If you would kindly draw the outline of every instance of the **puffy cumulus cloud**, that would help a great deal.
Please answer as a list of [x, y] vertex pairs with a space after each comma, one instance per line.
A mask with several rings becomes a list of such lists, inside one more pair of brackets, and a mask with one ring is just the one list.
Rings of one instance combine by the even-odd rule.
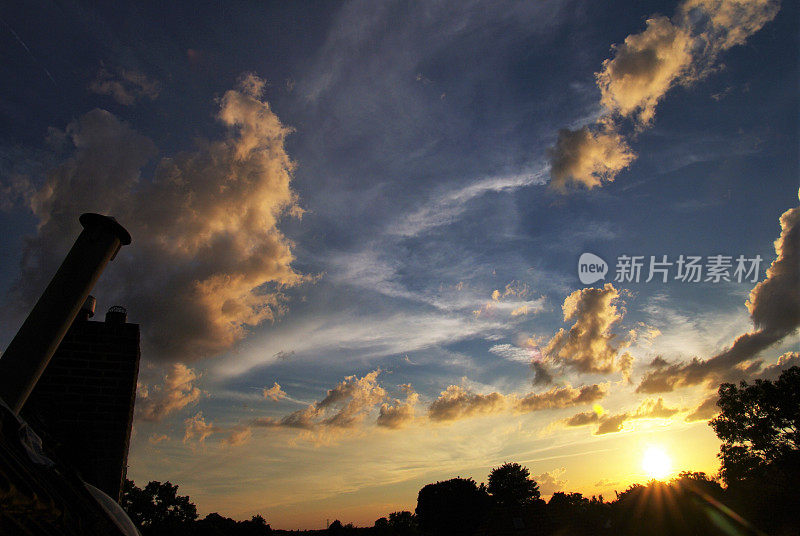
[[705, 421], [714, 417], [719, 411], [719, 407], [717, 406], [718, 396], [715, 394], [710, 396], [704, 400], [685, 417], [685, 422]]
[[419, 399], [419, 395], [415, 392], [410, 384], [406, 384], [401, 387], [405, 395], [405, 400], [395, 399], [392, 404], [385, 403], [380, 406], [378, 418], [376, 422], [378, 426], [395, 429], [403, 428], [411, 423], [415, 420], [415, 407]]
[[623, 414], [624, 415], [610, 415], [601, 417], [598, 428], [595, 432], [595, 435], [601, 435], [609, 433], [616, 433], [621, 431], [626, 420], [628, 420], [628, 416]]
[[781, 372], [793, 366], [800, 366], [800, 352], [796, 351], [791, 351], [783, 354], [779, 357], [776, 363], [764, 367], [760, 375], [763, 379], [776, 379], [780, 376]]
[[262, 390], [263, 397], [268, 400], [277, 401], [287, 397], [287, 392], [283, 391], [280, 385], [276, 382], [274, 382], [274, 385], [268, 389], [266, 388]]
[[602, 435], [622, 431], [625, 422], [641, 419], [666, 419], [670, 418], [679, 412], [679, 408], [671, 408], [666, 406], [662, 398], [656, 400], [650, 399], [644, 400], [637, 409], [632, 412], [626, 412], [614, 414], [607, 413], [597, 406], [594, 411], [578, 413], [562, 421], [565, 426], [572, 427], [596, 425], [595, 435]]
[[96, 94], [109, 95], [120, 104], [128, 106], [134, 104], [136, 100], [145, 97], [152, 100], [157, 98], [161, 89], [159, 82], [148, 78], [145, 74], [132, 70], [120, 69], [117, 74], [113, 74], [104, 68], [101, 68], [96, 77], [89, 86], [89, 90]]
[[271, 428], [276, 427], [292, 428], [312, 431], [324, 428], [334, 429], [351, 428], [362, 422], [367, 415], [379, 404], [385, 400], [387, 396], [385, 389], [377, 383], [380, 370], [375, 370], [360, 378], [354, 375], [347, 377], [333, 388], [327, 391], [326, 396], [321, 400], [280, 418], [270, 417], [263, 417], [252, 420], [250, 424], [254, 426]]
[[594, 384], [584, 386], [578, 389], [568, 386], [560, 388], [556, 387], [541, 393], [532, 393], [516, 400], [516, 410], [523, 413], [548, 409], [554, 409], [565, 408], [583, 404], [589, 404], [601, 399], [607, 394], [607, 387], [603, 385]]
[[722, 381], [732, 381], [757, 372], [761, 362], [745, 363], [756, 358], [759, 353], [797, 331], [800, 321], [800, 259], [800, 207], [796, 207], [785, 212], [780, 218], [781, 232], [774, 244], [777, 257], [766, 271], [766, 277], [753, 288], [745, 305], [749, 310], [755, 329], [736, 338], [731, 346], [707, 360], [693, 359], [687, 363], [668, 363], [663, 360], [655, 360], [637, 388], [637, 392], [648, 393], [668, 392], [680, 387], [691, 386], [704, 383], [712, 387]]
[[629, 341], [616, 342], [618, 336], [610, 330], [622, 319], [623, 314], [618, 307], [619, 293], [610, 282], [602, 288], [584, 288], [571, 293], [565, 300], [562, 307], [564, 322], [575, 320], [570, 330], [560, 329], [542, 351], [545, 360], [556, 365], [566, 366], [583, 373], [600, 373], [607, 374], [620, 370], [626, 378], [629, 373], [633, 357], [627, 352], [620, 354], [621, 350], [628, 345]]
[[663, 15], [646, 20], [646, 30], [638, 34], [629, 35], [622, 44], [613, 46], [613, 57], [604, 61], [602, 69], [596, 76], [598, 85], [601, 91], [601, 103], [609, 110], [624, 116], [635, 114], [639, 122], [646, 124], [652, 122], [658, 102], [678, 79], [687, 74], [692, 62], [693, 39], [688, 28], [677, 26]]
[[[254, 428], [279, 428], [300, 430], [306, 432], [310, 438], [317, 440], [335, 437], [341, 430], [352, 428], [359, 423], [379, 404], [387, 397], [386, 392], [378, 383], [377, 378], [381, 371], [377, 370], [367, 374], [363, 377], [349, 376], [330, 390], [322, 400], [281, 417], [260, 417], [226, 426], [218, 426], [206, 422], [201, 412], [185, 421], [186, 429], [185, 442], [193, 440], [201, 443], [212, 434], [226, 434], [219, 442], [224, 447], [235, 447], [248, 442], [252, 436]], [[407, 402], [415, 401], [416, 393], [407, 390]]]
[[202, 412], [198, 412], [193, 416], [188, 418], [184, 421], [185, 431], [183, 442], [187, 443], [191, 442], [204, 443], [206, 438], [215, 433], [221, 430], [210, 422], [206, 422]]
[[363, 420], [366, 413], [386, 398], [387, 394], [384, 388], [379, 385], [377, 381], [380, 370], [376, 370], [360, 378], [353, 376], [347, 377], [333, 389], [329, 390], [327, 396], [316, 405], [317, 409], [323, 411], [334, 408], [335, 412], [324, 420], [323, 424], [339, 427], [349, 427]]
[[678, 85], [688, 86], [712, 70], [719, 54], [730, 47], [740, 44], [774, 18], [780, 8], [778, 0], [683, 0], [672, 18], [660, 15], [649, 18], [643, 31], [627, 36], [621, 44], [612, 45], [612, 56], [604, 61], [600, 71], [595, 75], [605, 113], [595, 123], [576, 130], [563, 129], [559, 132], [556, 144], [548, 153], [551, 166], [551, 189], [563, 193], [569, 190], [568, 186], [581, 185], [590, 189], [611, 181], [636, 158], [625, 140], [618, 132], [623, 120], [631, 119], [639, 130], [653, 123], [657, 105], [670, 89]]
[[227, 133], [216, 141], [198, 142], [197, 149], [160, 159], [151, 178], [142, 177], [142, 169], [155, 154], [155, 144], [107, 111], [95, 109], [70, 124], [65, 131], [74, 146], [74, 155], [48, 173], [47, 180], [31, 198], [31, 207], [39, 221], [38, 234], [27, 242], [15, 296], [23, 309], [32, 303], [80, 229], [76, 217], [85, 211], [113, 215], [132, 233], [133, 244], [123, 249], [101, 282], [98, 292], [126, 305], [134, 318], [148, 319], [143, 342], [149, 346], [148, 354], [157, 358], [186, 361], [215, 355], [227, 350], [246, 335], [248, 328], [277, 317], [285, 307], [284, 289], [308, 280], [292, 268], [292, 244], [277, 227], [282, 217], [301, 214], [291, 183], [294, 166], [283, 144], [289, 131], [260, 96], [263, 81], [248, 75], [237, 89], [229, 90], [219, 100], [218, 118]]
[[440, 393], [439, 397], [431, 403], [428, 409], [428, 416], [431, 420], [440, 422], [451, 421], [474, 416], [503, 412], [507, 407], [507, 401], [505, 396], [496, 392], [485, 394], [474, 393], [458, 385], [450, 385]]
[[366, 417], [377, 413], [374, 423], [377, 427], [395, 430], [414, 424], [446, 423], [477, 416], [503, 413], [518, 414], [590, 404], [606, 396], [606, 386], [596, 384], [573, 388], [569, 386], [556, 388], [540, 393], [531, 393], [521, 396], [514, 393], [506, 395], [499, 393], [479, 394], [457, 385], [451, 385], [429, 404], [425, 417], [418, 417], [415, 410], [421, 398], [409, 383], [400, 386], [405, 398], [388, 398], [387, 392], [378, 382], [380, 371], [376, 370], [361, 377], [348, 375], [319, 401], [282, 416], [263, 416], [225, 426], [208, 424], [200, 413], [186, 420], [186, 441], [194, 440], [201, 442], [213, 434], [227, 434], [220, 441], [221, 446], [235, 446], [247, 442], [256, 428], [296, 430], [303, 433], [306, 438], [323, 444], [338, 437], [346, 430], [352, 430], [366, 421]]
[[535, 476], [533, 478], [539, 485], [539, 490], [542, 496], [548, 496], [558, 491], [563, 491], [566, 487], [567, 482], [562, 477], [566, 471], [565, 467], [561, 467]]
[[180, 410], [198, 401], [204, 392], [194, 384], [200, 377], [194, 370], [181, 363], [176, 363], [171, 365], [163, 380], [163, 384], [152, 387], [140, 385], [137, 390], [136, 417], [145, 421], [159, 421], [170, 414]]
[[576, 130], [560, 129], [555, 146], [549, 149], [548, 154], [551, 166], [551, 175], [550, 188], [564, 194], [573, 186], [580, 186], [591, 189], [604, 183], [613, 181], [617, 174], [629, 166], [636, 156], [628, 144], [609, 122], [596, 126], [585, 126]]

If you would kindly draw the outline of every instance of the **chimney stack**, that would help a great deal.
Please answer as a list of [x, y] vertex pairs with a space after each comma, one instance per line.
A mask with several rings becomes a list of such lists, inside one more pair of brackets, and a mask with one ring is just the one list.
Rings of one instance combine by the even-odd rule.
[[92, 213], [85, 213], [78, 218], [84, 229], [40, 298], [0, 359], [0, 397], [18, 415], [20, 411], [64, 336], [86, 302], [90, 292], [108, 262], [114, 258], [121, 246], [131, 243], [130, 234], [114, 218]]

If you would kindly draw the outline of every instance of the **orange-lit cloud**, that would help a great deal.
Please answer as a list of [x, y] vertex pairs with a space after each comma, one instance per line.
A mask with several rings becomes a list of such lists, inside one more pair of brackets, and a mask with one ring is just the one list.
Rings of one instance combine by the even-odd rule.
[[215, 427], [212, 423], [206, 421], [202, 413], [203, 412], [198, 412], [193, 416], [184, 420], [185, 432], [183, 442], [188, 443], [193, 441], [199, 443], [204, 443], [206, 438], [212, 434], [219, 431], [219, 428]]
[[585, 126], [576, 130], [564, 129], [559, 131], [556, 144], [548, 153], [551, 163], [551, 189], [563, 193], [567, 192], [570, 186], [582, 186], [588, 189], [600, 186], [604, 182], [612, 182], [617, 174], [630, 165], [636, 156], [627, 143], [610, 122], [605, 122], [596, 126]]
[[202, 395], [202, 391], [194, 384], [199, 377], [194, 370], [181, 363], [176, 363], [171, 365], [163, 381], [163, 385], [151, 387], [142, 386], [138, 389], [136, 405], [137, 418], [147, 421], [158, 421], [170, 414], [180, 410], [191, 404], [196, 403]]
[[553, 409], [570, 407], [585, 404], [590, 404], [603, 398], [607, 392], [606, 386], [595, 384], [583, 386], [579, 390], [568, 386], [560, 388], [556, 387], [542, 393], [531, 393], [521, 398], [516, 401], [516, 410], [523, 413], [548, 409]]
[[378, 426], [395, 429], [401, 428], [410, 424], [415, 420], [415, 407], [419, 399], [419, 395], [415, 392], [410, 384], [406, 384], [400, 387], [406, 395], [405, 400], [395, 399], [392, 404], [385, 403], [381, 405], [376, 423]]
[[637, 121], [643, 124], [649, 124], [653, 120], [657, 103], [680, 78], [687, 75], [693, 60], [692, 52], [693, 40], [689, 28], [674, 24], [668, 17], [656, 16], [646, 21], [646, 29], [638, 34], [629, 35], [622, 44], [613, 46], [613, 57], [604, 61], [602, 70], [597, 75], [597, 83], [602, 95], [601, 102], [606, 109], [623, 116], [635, 115]]
[[[637, 388], [637, 392], [649, 393], [668, 392], [677, 388], [705, 383], [710, 386], [729, 379], [738, 379], [742, 371], [736, 367], [748, 360], [756, 358], [760, 352], [777, 343], [796, 331], [800, 325], [800, 272], [797, 268], [800, 264], [800, 206], [785, 212], [780, 218], [781, 232], [774, 245], [777, 256], [766, 272], [766, 278], [753, 288], [745, 305], [749, 310], [755, 330], [738, 336], [730, 347], [707, 360], [694, 359], [687, 363], [668, 363], [663, 360], [655, 360]], [[750, 373], [759, 371], [760, 362], [755, 362], [747, 369]]]
[[619, 353], [629, 344], [629, 341], [617, 341], [617, 335], [612, 332], [612, 328], [622, 319], [623, 313], [618, 309], [619, 293], [610, 282], [602, 288], [588, 288], [577, 290], [569, 295], [562, 305], [564, 321], [575, 320], [570, 330], [560, 329], [541, 352], [547, 361], [555, 365], [568, 367], [583, 373], [601, 373], [606, 374], [619, 371], [626, 377], [629, 373], [633, 358], [628, 352]]
[[287, 397], [287, 394], [282, 389], [280, 385], [276, 382], [274, 382], [274, 385], [268, 389], [267, 388], [263, 389], [262, 393], [264, 398], [269, 400], [276, 401]]
[[600, 72], [596, 73], [596, 82], [601, 94], [600, 102], [605, 112], [595, 123], [575, 130], [561, 129], [556, 144], [548, 152], [551, 168], [551, 189], [563, 193], [576, 184], [590, 189], [614, 180], [618, 173], [629, 166], [636, 157], [619, 131], [623, 120], [630, 119], [639, 130], [652, 124], [658, 103], [676, 85], [690, 85], [712, 70], [719, 54], [730, 47], [740, 44], [774, 18], [780, 8], [778, 0], [684, 0], [672, 18], [659, 15], [649, 18], [643, 31], [626, 37], [622, 43], [612, 46], [612, 56], [604, 61]]
[[496, 289], [492, 291], [490, 299], [483, 305], [472, 312], [477, 317], [491, 315], [497, 313], [507, 314], [513, 317], [539, 313], [544, 309], [545, 299], [543, 296], [532, 299], [526, 299], [530, 294], [530, 289], [527, 284], [517, 281], [513, 281], [506, 286], [504, 290]]
[[615, 414], [611, 414], [600, 411], [582, 412], [574, 415], [562, 421], [564, 425], [571, 427], [597, 425], [594, 435], [600, 435], [622, 431], [625, 422], [640, 419], [670, 418], [679, 412], [679, 408], [670, 408], [665, 405], [663, 400], [660, 396], [657, 400], [649, 399], [644, 400], [637, 409], [632, 412], [627, 412]]
[[717, 405], [718, 397], [716, 393], [704, 400], [685, 417], [685, 422], [691, 422], [709, 420], [719, 413], [719, 408]]
[[578, 388], [566, 387], [556, 387], [544, 392], [521, 395], [513, 394], [505, 395], [500, 393], [478, 394], [458, 385], [450, 385], [429, 405], [428, 414], [430, 420], [438, 422], [448, 422], [481, 415], [496, 414], [508, 411], [515, 413], [527, 413], [551, 409], [558, 409], [591, 403], [603, 398], [607, 391], [606, 386], [594, 384]]
[[428, 409], [428, 417], [434, 421], [452, 421], [468, 417], [479, 415], [497, 413], [505, 410], [507, 405], [506, 397], [500, 393], [478, 394], [457, 385], [451, 385], [441, 392], [438, 398], [432, 402]]
[[46, 181], [31, 198], [31, 208], [39, 221], [38, 234], [26, 245], [22, 273], [15, 293], [22, 307], [29, 305], [79, 230], [77, 216], [86, 211], [113, 215], [132, 233], [133, 244], [124, 248], [102, 281], [98, 293], [128, 306], [132, 320], [147, 319], [144, 342], [153, 358], [187, 361], [216, 355], [230, 348], [246, 335], [248, 328], [278, 317], [286, 306], [282, 290], [309, 280], [292, 268], [292, 245], [277, 227], [281, 218], [302, 214], [290, 184], [295, 166], [284, 149], [285, 138], [292, 130], [284, 126], [260, 95], [264, 82], [251, 74], [243, 78], [239, 87], [221, 95], [217, 118], [226, 131], [220, 140], [198, 142], [198, 148], [158, 160], [152, 178], [142, 177], [142, 169], [157, 152], [153, 143], [109, 112], [95, 109], [68, 125], [65, 133], [75, 148], [71, 157], [48, 173]]

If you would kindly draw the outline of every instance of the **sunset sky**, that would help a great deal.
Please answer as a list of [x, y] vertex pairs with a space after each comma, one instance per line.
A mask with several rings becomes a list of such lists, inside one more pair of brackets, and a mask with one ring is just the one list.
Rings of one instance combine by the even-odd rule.
[[[33, 1], [0, 9], [0, 118], [0, 287], [4, 303], [0, 347], [6, 346], [80, 231], [78, 216], [85, 211], [113, 215], [134, 237], [107, 268], [94, 291], [100, 311], [122, 304], [142, 331], [142, 359], [128, 474], [138, 484], [169, 480], [195, 501], [202, 516], [213, 511], [241, 520], [260, 512], [274, 528], [322, 528], [327, 519], [366, 525], [394, 510], [413, 510], [422, 485], [460, 475], [484, 482], [491, 469], [509, 460], [528, 466], [546, 498], [558, 489], [606, 496], [651, 476], [641, 465], [650, 448], [667, 455], [674, 470], [717, 472], [718, 442], [708, 424], [719, 382], [773, 377], [800, 359], [800, 208], [798, 204], [798, 4], [768, 0], [472, 2], [194, 2], [183, 7], [123, 1], [107, 8]], [[577, 263], [584, 252], [607, 262], [605, 278], [583, 285]], [[625, 257], [642, 257], [640, 280], [617, 273]], [[700, 281], [678, 275], [690, 257], [699, 257]], [[649, 280], [651, 261], [670, 263]]]

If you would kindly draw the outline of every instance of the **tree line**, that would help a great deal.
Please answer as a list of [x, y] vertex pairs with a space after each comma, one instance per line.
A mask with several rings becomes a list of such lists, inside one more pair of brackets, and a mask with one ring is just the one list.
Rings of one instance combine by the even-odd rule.
[[[653, 536], [681, 534], [718, 535], [745, 534], [800, 535], [800, 497], [795, 489], [800, 481], [800, 367], [786, 369], [776, 381], [758, 379], [752, 383], [722, 384], [718, 390], [720, 414], [709, 423], [721, 441], [719, 476], [712, 477], [700, 472], [683, 472], [669, 482], [654, 481], [632, 485], [608, 502], [601, 496], [586, 497], [576, 492], [555, 492], [547, 502], [541, 498], [539, 487], [525, 466], [510, 462], [490, 470], [486, 484], [459, 477], [426, 485], [418, 493], [416, 510], [394, 512], [375, 521], [373, 527], [358, 527], [336, 520], [324, 531], [305, 531], [309, 534], [399, 536], [416, 536], [573, 535]], [[198, 520], [196, 508], [188, 498], [177, 495], [177, 486], [168, 483], [151, 482], [141, 490], [128, 480], [121, 503], [145, 536], [180, 535], [218, 536], [277, 534], [261, 516], [238, 522], [215, 513]]]

